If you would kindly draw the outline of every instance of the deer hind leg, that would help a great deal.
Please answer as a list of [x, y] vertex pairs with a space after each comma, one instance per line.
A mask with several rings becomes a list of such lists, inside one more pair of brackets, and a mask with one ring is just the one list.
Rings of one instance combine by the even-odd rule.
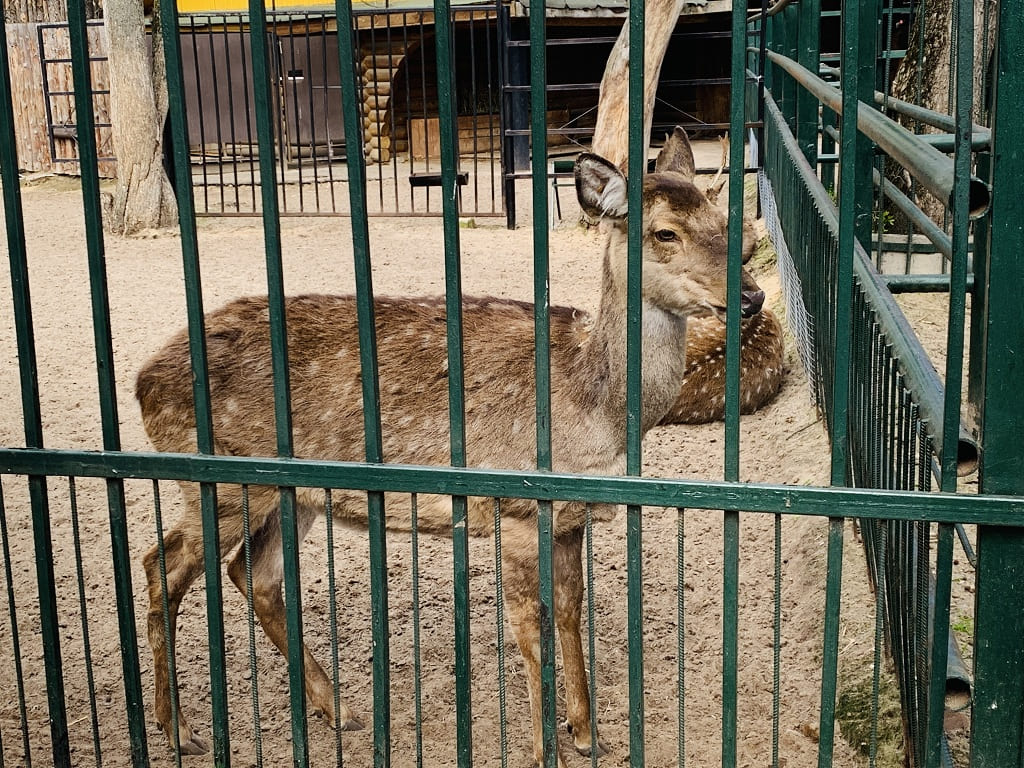
[[[166, 567], [166, 600], [169, 634], [165, 632], [164, 596], [160, 569], [160, 548], [157, 544], [144, 555], [143, 563], [147, 578], [149, 605], [147, 616], [148, 637], [154, 659], [155, 710], [158, 726], [164, 731], [173, 748], [175, 739], [169, 669], [169, 663], [174, 657], [178, 613], [182, 599], [192, 584], [203, 571], [203, 545], [201, 515], [198, 486], [181, 484], [186, 507], [182, 519], [163, 536], [163, 548]], [[186, 721], [179, 702], [177, 717], [177, 740], [182, 754], [202, 754], [210, 750], [208, 742], [196, 734]], [[227, 526], [221, 536], [221, 553], [231, 548], [238, 540], [231, 535], [231, 526]]]
[[[523, 658], [531, 711], [534, 759], [538, 766], [544, 765], [544, 749], [541, 699], [540, 616], [536, 521], [507, 518], [502, 521], [502, 545], [503, 587], [507, 614]], [[564, 766], [562, 755], [556, 746], [559, 767]]]
[[[253, 609], [266, 635], [284, 656], [288, 659], [288, 643], [285, 606], [282, 594], [282, 585], [284, 574], [281, 528], [279, 514], [269, 514], [250, 536], [249, 555], [252, 577], [252, 599]], [[341, 702], [339, 712], [335, 712], [333, 683], [304, 643], [303, 650], [304, 676], [306, 695], [314, 711], [322, 712], [332, 727], [337, 726], [339, 730], [360, 730], [363, 726], [346, 705]], [[247, 597], [246, 548], [243, 544], [228, 564], [228, 574], [243, 596]], [[298, 541], [302, 541], [318, 515], [318, 509], [300, 504], [297, 511]]]
[[584, 756], [590, 756], [593, 749], [599, 757], [608, 751], [597, 738], [596, 728], [592, 733], [589, 687], [580, 632], [584, 583], [581, 556], [583, 529], [577, 529], [555, 539], [553, 553], [555, 579], [554, 580], [555, 619], [560, 639], [565, 683], [567, 729], [573, 737], [575, 749]]

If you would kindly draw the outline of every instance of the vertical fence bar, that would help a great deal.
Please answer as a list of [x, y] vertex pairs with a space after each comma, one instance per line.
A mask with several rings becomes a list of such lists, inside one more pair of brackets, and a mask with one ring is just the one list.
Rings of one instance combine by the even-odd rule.
[[[1019, 288], [1024, 282], [1024, 234], [1019, 221], [1019, 181], [1024, 173], [1024, 155], [1019, 151], [1024, 135], [1018, 106], [1024, 102], [1024, 62], [1019, 54], [1024, 47], [1024, 17], [1013, 3], [999, 4], [994, 67], [994, 102], [991, 115], [992, 137], [992, 197], [985, 296], [988, 312], [985, 325], [982, 443], [979, 485], [982, 493], [1021, 493], [1024, 489], [1024, 452], [1015, 425], [1024, 383], [1024, 325], [1020, 320]], [[1024, 591], [1015, 587], [1024, 582], [1024, 531], [988, 526], [978, 526], [975, 617], [975, 697], [972, 721], [972, 765], [976, 768], [1004, 768], [1024, 765], [1024, 718], [1021, 711], [1024, 694]]]
[[[974, 0], [957, 0], [953, 16], [953, 50], [955, 54], [955, 90], [956, 96], [954, 122], [955, 138], [953, 205], [952, 216], [952, 259], [950, 267], [950, 294], [947, 330], [945, 388], [941, 458], [940, 489], [947, 492], [957, 492], [957, 443], [961, 420], [961, 387], [963, 372], [964, 327], [966, 311], [966, 282], [969, 241], [968, 187], [971, 169], [971, 150], [974, 56]], [[931, 676], [928, 690], [925, 749], [927, 766], [939, 766], [942, 752], [945, 703], [953, 549], [953, 525], [939, 524], [938, 529], [934, 605], [931, 632]]]
[[[628, 112], [629, 116], [627, 192], [628, 202], [627, 235], [626, 380], [626, 454], [627, 474], [637, 476], [641, 474], [642, 348], [641, 334], [642, 314], [642, 218], [641, 197], [643, 176], [646, 170], [647, 147], [644, 142], [644, 53], [646, 0], [634, 0], [629, 7], [629, 55]], [[644, 765], [645, 746], [644, 739], [643, 592], [642, 587], [642, 519], [640, 506], [627, 506], [627, 618], [630, 720], [630, 766], [640, 768]]]
[[508, 768], [508, 734], [507, 711], [506, 661], [505, 650], [505, 618], [503, 580], [501, 550], [501, 499], [494, 499], [494, 539], [495, 581], [496, 641], [498, 668], [499, 738], [501, 768]]
[[[248, 486], [242, 485], [241, 491], [242, 546], [245, 574], [245, 593], [247, 617], [249, 667], [252, 703], [253, 733], [256, 767], [263, 768], [262, 744], [262, 731], [260, 719], [259, 682], [259, 667], [256, 654], [256, 623], [253, 584], [251, 521], [249, 491]], [[327, 514], [328, 528], [328, 542], [333, 527], [329, 510]], [[330, 596], [334, 598], [333, 588]], [[329, 562], [333, 563], [333, 557]]]
[[[375, 321], [367, 212], [365, 159], [362, 149], [363, 126], [357, 105], [361, 103], [356, 64], [351, 0], [336, 0], [337, 38], [343, 110], [351, 219], [353, 256], [355, 272], [366, 460], [379, 463], [383, 461]], [[390, 766], [390, 712], [389, 631], [384, 496], [383, 492], [368, 492], [368, 521], [371, 562], [371, 621], [373, 636], [373, 676], [374, 706], [373, 723], [374, 765], [378, 768]]]
[[[23, 761], [24, 768], [31, 768], [32, 763], [25, 692], [25, 687], [17, 613], [13, 574], [10, 555], [9, 536], [3, 490], [2, 478], [0, 481], [0, 551], [3, 557], [3, 569], [11, 638], [12, 654], [15, 670], [18, 715], [22, 739]], [[2, 758], [2, 745], [0, 745], [0, 758]], [[0, 88], [5, 84], [0, 79]], [[8, 72], [5, 65], [2, 72]], [[11, 93], [8, 89], [4, 93]]]
[[[176, 0], [165, 0], [161, 5], [161, 22], [168, 92], [168, 115], [171, 125], [175, 169], [179, 232], [181, 240], [197, 443], [199, 454], [213, 454], [214, 448], [203, 305], [191, 170], [188, 154], [188, 126]], [[205, 483], [199, 487], [203, 531], [213, 730], [215, 762], [225, 765], [229, 759], [229, 736], [227, 722], [227, 695], [226, 658], [222, 604], [223, 600], [215, 484]], [[194, 20], [190, 19], [194, 54], [198, 65]], [[165, 577], [165, 567], [161, 562], [161, 574]], [[176, 742], [177, 725], [172, 728]], [[168, 653], [173, 657], [172, 646]]]
[[[859, 16], [856, 60], [842, 63], [843, 72], [849, 66], [856, 66], [859, 74], [855, 85], [856, 99], [874, 109], [874, 96], [877, 65], [877, 34], [882, 0], [861, 0], [856, 5]], [[872, 176], [874, 142], [864, 134], [858, 132], [856, 136], [858, 161], [854, 169], [856, 175], [855, 192], [855, 214], [854, 225], [855, 237], [870, 255], [871, 250], [872, 218], [874, 191]]]
[[[797, 62], [816, 75], [819, 67], [819, 49], [821, 0], [800, 0], [798, 21], [799, 27], [799, 37]], [[817, 98], [805, 88], [799, 86], [797, 94], [796, 119], [796, 137], [801, 150], [813, 168], [817, 164], [818, 120], [819, 103]]]
[[[740, 349], [740, 314], [742, 258], [742, 234], [745, 154], [744, 127], [745, 40], [746, 6], [736, 3], [732, 10], [731, 42], [729, 211], [727, 281], [725, 439], [724, 476], [727, 481], [737, 481], [739, 477]], [[723, 639], [722, 716], [722, 765], [727, 768], [735, 767], [737, 758], [738, 672], [738, 609], [740, 520], [738, 511], [727, 509], [724, 513], [723, 548]]]
[[[852, 273], [856, 235], [857, 199], [857, 167], [861, 149], [856, 124], [862, 51], [861, 22], [865, 15], [858, 4], [843, 0], [843, 12], [841, 84], [843, 103], [841, 122], [838, 260], [836, 266], [835, 324], [831, 419], [832, 451], [831, 484], [846, 485], [848, 457], [851, 333]], [[843, 518], [830, 518], [829, 524], [821, 707], [819, 727], [819, 768], [826, 768], [831, 764], [834, 742], [834, 737], [843, 537]]]
[[[546, 14], [544, 0], [535, 0], [530, 15], [530, 102], [532, 155], [534, 292], [536, 422], [536, 456], [538, 469], [552, 470], [551, 441], [549, 278], [549, 218], [547, 172], [547, 91]], [[556, 695], [554, 634], [553, 509], [551, 501], [543, 500], [538, 503], [538, 555], [540, 600], [541, 707], [545, 766], [551, 768], [557, 766]]]
[[75, 477], [68, 477], [69, 497], [79, 603], [81, 633], [86, 676], [86, 685], [89, 701], [89, 712], [95, 765], [99, 768], [102, 764], [102, 756], [96, 700], [96, 693], [94, 669], [88, 620], [88, 615], [77, 497]]
[[[271, 107], [278, 104], [271, 96], [270, 61], [267, 26], [262, 1], [250, 0], [249, 11], [252, 51], [253, 92], [256, 117], [263, 213], [264, 245], [266, 258], [271, 357], [273, 374], [274, 419], [278, 455], [285, 458], [293, 455], [293, 443], [286, 318], [276, 171], [274, 165], [274, 142]], [[308, 752], [302, 628], [301, 594], [299, 570], [296, 497], [294, 488], [281, 487], [279, 509], [281, 521], [291, 717], [293, 757], [296, 768], [308, 765]], [[279, 152], [283, 164], [285, 150], [282, 142]]]
[[[466, 467], [465, 410], [460, 242], [458, 225], [457, 148], [454, 56], [454, 45], [451, 33], [452, 19], [450, 0], [435, 0], [436, 52], [438, 77], [439, 121], [441, 156], [447, 334], [450, 452], [451, 466]], [[469, 584], [467, 501], [466, 496], [452, 496], [454, 609], [455, 614], [456, 732], [457, 763], [462, 768], [472, 764], [472, 717], [470, 675]]]
[[[0, 131], [0, 175], [4, 205], [13, 302], [26, 447], [43, 448], [43, 439], [24, 223], [20, 192], [8, 47], [5, 27], [0, 32]], [[46, 478], [41, 476], [29, 476], [29, 488], [40, 612], [40, 619], [51, 737], [51, 752], [55, 767], [70, 766], [64, 686], [60, 647]], [[13, 591], [8, 556], [5, 551], [13, 636], [17, 644]], [[22, 725], [25, 736], [25, 765], [31, 762], [24, 707], [22, 702]], [[17, 664], [19, 682], [21, 681], [20, 653]], [[7, 540], [5, 525], [3, 540], [5, 548]]]
[[[101, 214], [87, 24], [82, 3], [70, 3], [68, 9], [77, 128], [87, 248], [100, 407], [104, 450], [120, 451], [120, 443], [117, 401]], [[106, 485], [123, 678], [132, 764], [141, 767], [148, 762], [132, 586], [125, 497], [122, 480], [110, 479]]]

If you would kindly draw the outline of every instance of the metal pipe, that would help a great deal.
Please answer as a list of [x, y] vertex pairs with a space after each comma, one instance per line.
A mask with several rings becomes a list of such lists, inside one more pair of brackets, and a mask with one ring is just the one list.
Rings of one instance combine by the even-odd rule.
[[[946, 274], [882, 274], [882, 279], [892, 294], [901, 293], [935, 293], [948, 292], [950, 288], [950, 276]], [[966, 288], [969, 293], [974, 290], [974, 274], [968, 274]]]
[[789, 5], [791, 4], [792, 0], [777, 0], [772, 6], [765, 11], [760, 11], [750, 16], [746, 20], [748, 24], [764, 17], [768, 17], [773, 16], [785, 9]]
[[873, 180], [876, 187], [880, 187], [889, 200], [931, 242], [947, 261], [952, 260], [952, 245], [950, 237], [908, 197], [900, 190], [887, 180], [882, 178], [879, 172], [876, 168], [873, 172]]
[[[877, 90], [873, 93], [875, 103], [896, 112], [925, 124], [951, 133], [955, 131], [954, 117], [891, 96]], [[981, 134], [984, 138], [986, 148], [990, 139], [990, 128], [977, 124], [972, 124], [972, 132], [976, 135]], [[837, 68], [822, 64], [818, 69], [822, 73], [838, 77], [841, 70]]]
[[[867, 104], [859, 102], [857, 118], [858, 130], [873, 140], [906, 169], [926, 188], [940, 200], [950, 205], [953, 188], [954, 169], [952, 160]], [[838, 114], [842, 114], [843, 106], [840, 91], [787, 57], [768, 50], [767, 57], [817, 97], [820, 101]], [[969, 211], [972, 219], [980, 217], [987, 211], [990, 200], [989, 187], [977, 177], [971, 177], [969, 196]]]

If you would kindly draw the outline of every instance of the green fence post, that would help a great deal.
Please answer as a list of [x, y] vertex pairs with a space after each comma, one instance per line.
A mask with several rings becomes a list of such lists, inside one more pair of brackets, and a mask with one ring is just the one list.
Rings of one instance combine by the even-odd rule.
[[[24, 225], [19, 182], [9, 59], [5, 27], [0, 32], [0, 163], [12, 296], [13, 300], [26, 447], [42, 449], [43, 437]], [[39, 602], [39, 612], [53, 763], [58, 768], [71, 765], [58, 615], [46, 476], [31, 474], [28, 478]], [[25, 761], [31, 761], [26, 739]]]
[[[1024, 41], [1024, 19], [1017, 4], [1001, 3], [999, 8], [992, 121], [992, 197], [986, 292], [988, 313], [985, 331], [980, 488], [982, 492], [1018, 494], [1024, 491], [1024, 456], [1018, 432], [1021, 393], [1024, 389], [1024, 318], [1019, 293], [1024, 280], [1024, 260], [1020, 259], [1024, 238], [1019, 217], [1019, 181], [1024, 170], [1024, 154], [1020, 150], [1024, 132], [1018, 108], [1024, 98], [1024, 62], [1020, 55]], [[971, 765], [975, 768], [1005, 768], [1024, 765], [1024, 592], [1024, 530], [979, 525], [978, 532], [975, 614], [975, 697], [973, 710]]]
[[[801, 0], [798, 19], [799, 35], [796, 61], [816, 75], [819, 67], [819, 48], [821, 0]], [[805, 88], [798, 88], [796, 112], [796, 136], [800, 147], [808, 161], [813, 167], [816, 163], [818, 140], [818, 99]]]
[[[798, 38], [800, 33], [799, 8], [791, 4], [777, 14], [781, 21], [782, 34], [780, 42], [780, 52], [791, 59], [797, 60], [799, 53], [799, 43]], [[792, 76], [785, 75], [781, 84], [782, 97], [780, 105], [788, 126], [792, 131], [796, 129], [798, 95], [802, 88]]]
[[[647, 147], [643, 141], [644, 42], [645, 38], [645, 0], [629, 4], [629, 98], [628, 177], [627, 262], [627, 319], [626, 462], [628, 475], [640, 476], [642, 470], [641, 425], [642, 397], [641, 386], [642, 364], [642, 210], [641, 206], [642, 178], [646, 170]], [[627, 505], [627, 625], [628, 639], [630, 768], [642, 768], [645, 761], [644, 700], [642, 514], [640, 506]]]
[[[859, 29], [856, 65], [859, 73], [857, 84], [857, 99], [874, 109], [874, 93], [877, 64], [877, 33], [880, 15], [880, 0], [862, 0], [857, 5], [859, 16]], [[863, 133], [857, 132], [857, 155], [860, 160], [856, 165], [855, 218], [854, 229], [856, 238], [869, 254], [871, 250], [872, 234], [872, 213], [874, 194], [871, 159], [874, 155], [874, 142]]]
[[[445, 297], [447, 336], [450, 449], [452, 467], [466, 467], [466, 448], [461, 265], [461, 254], [458, 221], [458, 200], [456, 188], [457, 156], [454, 45], [451, 32], [452, 18], [450, 0], [434, 0], [443, 206], [443, 228], [445, 259]], [[455, 682], [456, 704], [456, 749], [458, 766], [466, 768], [472, 764], [472, 729], [469, 600], [468, 502], [466, 495], [453, 495], [452, 514]]]
[[[113, 349], [102, 223], [94, 114], [87, 24], [82, 3], [69, 3], [68, 18], [81, 175], [94, 340], [103, 447], [105, 451], [121, 451]], [[127, 525], [127, 514], [123, 483], [120, 479], [112, 478], [107, 480], [107, 496], [112, 560], [128, 731], [133, 766], [148, 765], [142, 697]]]

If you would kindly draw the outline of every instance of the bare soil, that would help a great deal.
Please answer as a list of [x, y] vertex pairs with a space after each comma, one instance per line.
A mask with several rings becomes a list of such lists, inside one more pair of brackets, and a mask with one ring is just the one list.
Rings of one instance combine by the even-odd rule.
[[[678, 722], [685, 708], [685, 763], [694, 766], [721, 764], [723, 513], [687, 509], [682, 564], [678, 562], [679, 511], [644, 509], [645, 701], [647, 765], [679, 766]], [[81, 199], [76, 183], [59, 178], [23, 188], [45, 446], [99, 451], [102, 446]], [[781, 521], [780, 766], [817, 766], [827, 521], [794, 515]], [[180, 239], [164, 233], [128, 240], [108, 238], [106, 252], [121, 440], [124, 450], [148, 450], [132, 391], [136, 371], [186, 319]], [[326, 525], [317, 525], [302, 548], [306, 639], [325, 666], [331, 659], [327, 563], [331, 553], [337, 570], [341, 695], [370, 725], [372, 713], [367, 537], [360, 531], [336, 529], [333, 553], [326, 552]], [[772, 745], [774, 517], [745, 513], [741, 520], [739, 622], [738, 765], [760, 768], [770, 765]], [[104, 766], [128, 765], [129, 757], [105, 486], [99, 481], [79, 478], [76, 482], [82, 572]], [[500, 765], [499, 675], [507, 681], [509, 766], [530, 764], [529, 711], [518, 649], [505, 626], [503, 667], [499, 668], [493, 542], [475, 539], [471, 544], [474, 763]], [[741, 477], [744, 481], [827, 485], [829, 449], [790, 342], [782, 391], [771, 405], [741, 421]], [[609, 754], [600, 765], [626, 765], [629, 760], [625, 514], [593, 530], [598, 719]], [[455, 761], [450, 542], [425, 536], [420, 541], [420, 611], [422, 634], [422, 747], [425, 765], [449, 766]], [[3, 487], [33, 761], [48, 762], [49, 735], [30, 510], [25, 479], [4, 477]], [[91, 764], [93, 748], [68, 481], [51, 477], [48, 486], [66, 694], [75, 764]], [[443, 290], [443, 242], [439, 219], [371, 219], [374, 288], [380, 295], [440, 294]], [[238, 296], [266, 292], [262, 225], [256, 219], [201, 219], [199, 225], [204, 301], [208, 310]], [[393, 765], [415, 765], [416, 749], [409, 536], [389, 536]], [[287, 292], [349, 292], [354, 288], [349, 220], [340, 218], [284, 219], [281, 225]], [[465, 293], [531, 299], [531, 229], [506, 230], [497, 219], [460, 230]], [[156, 540], [153, 483], [125, 482], [134, 605], [152, 764], [173, 765], [173, 756], [152, 722], [152, 669], [143, 623], [147, 600], [140, 557]], [[723, 477], [724, 430], [721, 424], [658, 427], [645, 438], [644, 475], [718, 479]], [[550, 235], [552, 301], [594, 310], [599, 297], [599, 235], [579, 229], [563, 194], [565, 218]], [[225, 578], [225, 613], [233, 766], [257, 764], [245, 603]], [[182, 606], [177, 654], [182, 706], [194, 724], [208, 736], [210, 717], [205, 590], [197, 583]], [[287, 666], [258, 629], [255, 637], [262, 764], [287, 765], [291, 757]], [[862, 552], [847, 524], [841, 661], [861, 665], [863, 629], [874, 623]], [[12, 309], [9, 298], [0, 302], [0, 445], [25, 445]], [[0, 732], [6, 765], [23, 765], [10, 617], [0, 610]], [[310, 717], [312, 765], [334, 764], [335, 737], [321, 718]], [[372, 730], [343, 737], [344, 761], [347, 766], [372, 765]], [[179, 515], [180, 495], [173, 483], [159, 485], [163, 524]], [[839, 738], [833, 765], [843, 768], [856, 764], [852, 748]], [[762, 276], [772, 307], [780, 310], [775, 277]], [[680, 636], [684, 642], [684, 697], [679, 697]], [[569, 767], [590, 764], [564, 743]], [[185, 758], [187, 766], [212, 764], [211, 757]], [[0, 292], [10, 297], [10, 276], [3, 271]], [[680, 599], [684, 609], [684, 631], [677, 633]]]

